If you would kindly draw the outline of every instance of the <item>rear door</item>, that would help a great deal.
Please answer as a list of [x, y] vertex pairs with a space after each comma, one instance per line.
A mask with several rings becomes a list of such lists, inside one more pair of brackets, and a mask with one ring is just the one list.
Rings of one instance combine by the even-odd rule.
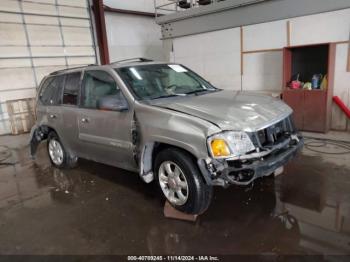
[[37, 108], [38, 119], [44, 119], [44, 122], [47, 122], [48, 125], [59, 132], [61, 125], [62, 121], [61, 106], [60, 108], [62, 94], [62, 90], [64, 82], [64, 75], [59, 75], [57, 76], [51, 76], [47, 78], [43, 84], [38, 97], [40, 105]]
[[60, 138], [69, 151], [75, 155], [77, 154], [78, 150], [78, 132], [77, 115], [79, 106], [78, 103], [80, 95], [80, 91], [82, 76], [82, 71], [65, 74], [65, 82], [62, 97], [62, 104], [61, 108], [62, 116], [61, 131]]
[[85, 158], [100, 162], [117, 166], [128, 169], [134, 169], [136, 166], [133, 157], [133, 150], [131, 137], [132, 119], [133, 115], [131, 110], [125, 111], [107, 111], [98, 109], [98, 100], [106, 96], [120, 95], [125, 99], [115, 79], [109, 72], [102, 70], [85, 70], [82, 87], [81, 104], [79, 111], [78, 121], [79, 131], [79, 154]]

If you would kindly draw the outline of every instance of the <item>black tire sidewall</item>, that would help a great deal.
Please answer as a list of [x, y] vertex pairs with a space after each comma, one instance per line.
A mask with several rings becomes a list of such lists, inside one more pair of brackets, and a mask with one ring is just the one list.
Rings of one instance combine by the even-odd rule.
[[202, 178], [199, 170], [192, 158], [187, 152], [174, 148], [170, 148], [162, 151], [157, 155], [155, 162], [155, 168], [154, 170], [156, 182], [159, 186], [159, 190], [162, 194], [165, 199], [166, 199], [162, 190], [160, 186], [158, 175], [160, 166], [164, 161], [171, 161], [178, 165], [186, 178], [188, 185], [189, 192], [188, 198], [185, 204], [180, 206], [179, 205], [175, 205], [169, 202], [174, 208], [182, 212], [192, 214], [200, 214], [204, 212], [208, 207], [211, 200], [212, 187], [205, 184]]
[[[56, 167], [59, 168], [64, 168], [66, 166], [67, 162], [67, 154], [65, 149], [56, 132], [50, 132], [47, 139], [47, 150], [51, 164]], [[55, 164], [52, 160], [49, 151], [49, 144], [51, 140], [56, 140], [60, 145], [63, 151], [63, 160], [61, 164], [59, 165]]]

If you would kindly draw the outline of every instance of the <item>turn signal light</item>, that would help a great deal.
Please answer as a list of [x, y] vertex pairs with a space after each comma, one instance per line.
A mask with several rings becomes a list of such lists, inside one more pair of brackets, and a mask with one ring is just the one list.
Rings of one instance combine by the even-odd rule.
[[228, 156], [230, 155], [230, 151], [225, 141], [226, 140], [220, 139], [213, 139], [215, 140], [211, 141], [211, 147], [212, 153], [214, 157]]

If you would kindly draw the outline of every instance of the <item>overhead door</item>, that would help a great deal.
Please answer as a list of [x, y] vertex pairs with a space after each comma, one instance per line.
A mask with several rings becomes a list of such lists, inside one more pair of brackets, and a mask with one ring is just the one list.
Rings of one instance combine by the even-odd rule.
[[49, 73], [56, 70], [88, 64], [96, 63], [96, 58], [95, 47], [89, 9], [87, 0], [0, 0], [0, 106], [0, 134], [5, 133], [8, 128], [6, 108], [5, 101], [10, 100], [34, 97], [36, 93], [36, 89], [43, 77]]

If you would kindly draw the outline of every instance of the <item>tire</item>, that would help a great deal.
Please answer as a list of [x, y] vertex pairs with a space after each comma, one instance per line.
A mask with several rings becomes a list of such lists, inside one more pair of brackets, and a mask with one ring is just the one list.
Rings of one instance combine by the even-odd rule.
[[[74, 168], [77, 164], [78, 158], [70, 155], [64, 147], [56, 132], [52, 131], [51, 131], [48, 136], [47, 141], [47, 149], [50, 161], [52, 165], [58, 168]], [[54, 149], [56, 149], [59, 148], [58, 152]], [[57, 153], [53, 153], [54, 150]]]
[[[158, 153], [158, 154], [155, 160], [155, 167], [154, 172], [156, 180], [162, 194], [174, 208], [182, 212], [190, 214], [202, 214], [207, 210], [211, 202], [213, 192], [213, 188], [205, 183], [199, 170], [199, 169], [190, 154], [182, 150], [175, 148], [168, 148]], [[176, 173], [181, 174], [174, 178]], [[171, 171], [168, 171], [170, 167]]]

